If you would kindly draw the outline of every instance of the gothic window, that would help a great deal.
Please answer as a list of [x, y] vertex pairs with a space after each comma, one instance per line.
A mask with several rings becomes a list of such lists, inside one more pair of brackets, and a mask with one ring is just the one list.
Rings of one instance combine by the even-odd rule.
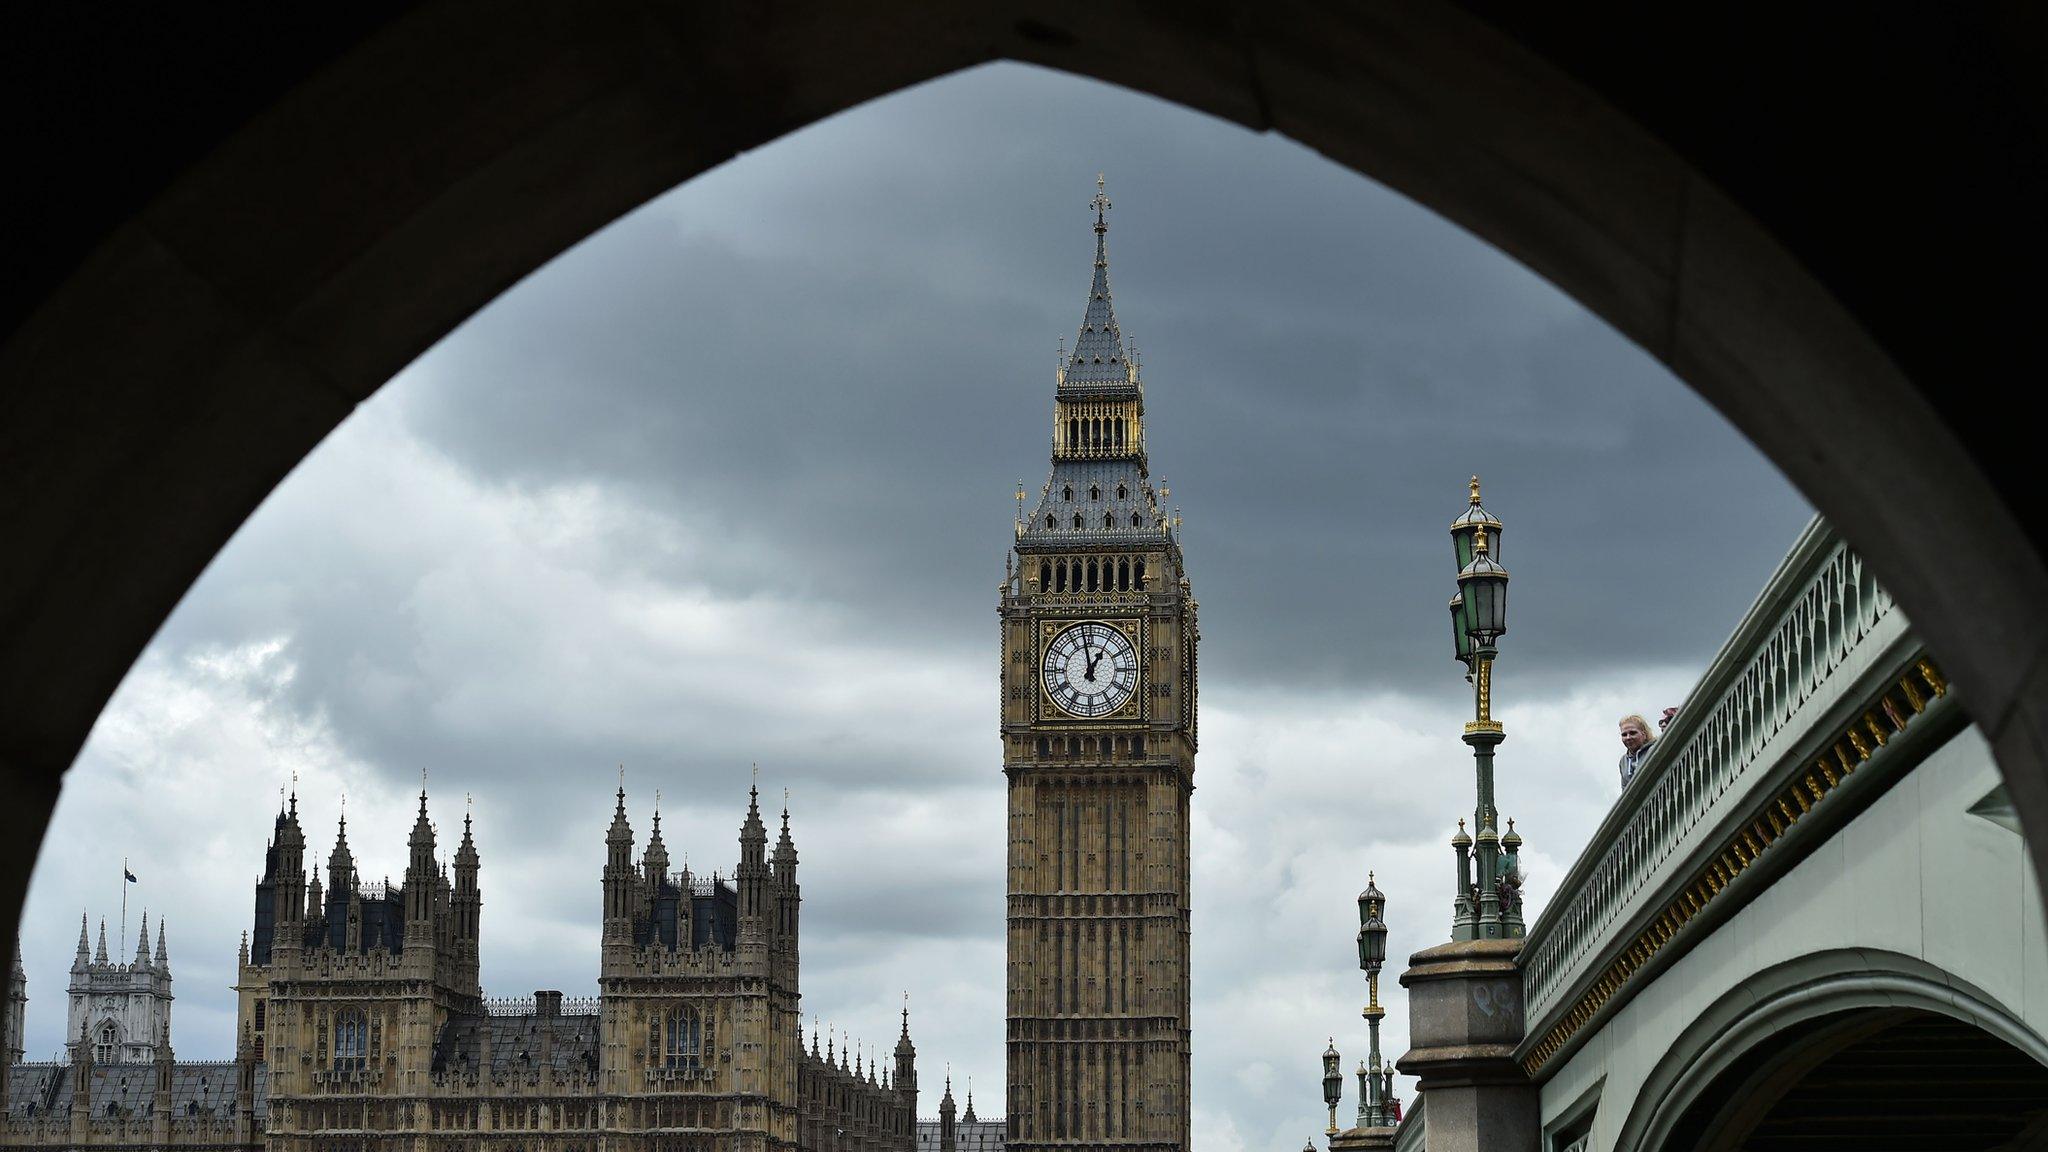
[[1042, 562], [1039, 577], [1039, 586], [1041, 591], [1049, 590], [1052, 582], [1052, 570], [1049, 564]]
[[267, 1000], [259, 999], [254, 1002], [253, 1013], [253, 1030], [261, 1033], [265, 1028]]
[[1087, 567], [1087, 588], [1089, 592], [1099, 591], [1098, 574], [1099, 576], [1097, 561], [1089, 560]]
[[1073, 518], [1073, 527], [1080, 530], [1083, 526], [1083, 517], [1081, 513], [1076, 513]]
[[699, 1015], [693, 1008], [677, 1007], [668, 1010], [663, 1019], [663, 1033], [662, 1059], [664, 1067], [694, 1070], [700, 1066], [703, 1049], [702, 1023]]
[[1114, 527], [1114, 518], [1112, 513], [1105, 512], [1103, 518], [1103, 527], [1106, 529]]
[[1048, 514], [1046, 528], [1052, 528], [1056, 527], [1055, 516]]
[[1119, 483], [1117, 490], [1117, 499], [1121, 501], [1128, 498], [1127, 487]]
[[1146, 586], [1143, 560], [1140, 558], [1134, 562], [1133, 573], [1134, 586], [1141, 591], [1145, 590]]
[[1099, 501], [1101, 497], [1099, 485], [1091, 485], [1089, 492], [1090, 501]]
[[1134, 755], [1141, 756], [1145, 754], [1145, 747], [1144, 738], [1141, 734], [1132, 738], [1132, 751]]
[[1122, 448], [1125, 443], [1126, 424], [1124, 418], [1117, 418], [1115, 425], [1115, 439], [1117, 447]]
[[367, 1051], [367, 1028], [364, 1015], [360, 1010], [344, 1009], [336, 1015], [332, 1066], [338, 1071], [357, 1071], [365, 1067]]
[[93, 1059], [96, 1064], [117, 1062], [119, 1058], [120, 1033], [117, 1026], [111, 1021], [102, 1025], [93, 1052]]
[[1062, 560], [1057, 565], [1057, 582], [1056, 591], [1063, 593], [1067, 591], [1068, 581], [1068, 569], [1066, 561]]
[[1139, 514], [1133, 513], [1131, 517], [1131, 528], [1136, 529], [1141, 527], [1141, 520]]
[[1070, 485], [1063, 487], [1063, 500], [1069, 502], [1073, 501], [1073, 490]]
[[1130, 588], [1130, 565], [1128, 559], [1118, 561], [1118, 590], [1127, 592]]

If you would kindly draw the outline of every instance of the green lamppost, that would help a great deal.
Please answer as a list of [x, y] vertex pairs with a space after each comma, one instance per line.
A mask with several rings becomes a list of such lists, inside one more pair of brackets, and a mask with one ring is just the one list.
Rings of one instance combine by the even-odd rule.
[[1324, 1097], [1328, 1110], [1328, 1126], [1325, 1134], [1334, 1137], [1339, 1131], [1336, 1121], [1336, 1109], [1341, 1097], [1343, 1077], [1339, 1069], [1340, 1055], [1334, 1047], [1334, 1039], [1330, 1038], [1330, 1045], [1323, 1055], [1324, 1072], [1323, 1083]]
[[1386, 957], [1387, 927], [1383, 918], [1386, 897], [1376, 887], [1373, 874], [1369, 872], [1367, 888], [1357, 897], [1361, 927], [1357, 935], [1360, 967], [1368, 974], [1369, 1001], [1362, 1013], [1369, 1027], [1369, 1059], [1361, 1063], [1358, 1073], [1360, 1097], [1357, 1118], [1358, 1128], [1382, 1128], [1390, 1125], [1386, 1104], [1391, 1084], [1392, 1069], [1383, 1069], [1380, 1047], [1380, 1025], [1385, 1013], [1378, 1000], [1378, 978]]
[[1520, 938], [1524, 933], [1520, 904], [1518, 862], [1519, 837], [1515, 837], [1504, 855], [1494, 791], [1493, 752], [1504, 739], [1503, 726], [1491, 716], [1491, 680], [1498, 639], [1506, 632], [1507, 571], [1498, 560], [1503, 526], [1481, 506], [1479, 478], [1471, 479], [1468, 507], [1450, 526], [1458, 568], [1458, 592], [1451, 601], [1455, 657], [1467, 666], [1467, 679], [1474, 685], [1475, 718], [1464, 726], [1463, 740], [1473, 749], [1477, 779], [1474, 833], [1469, 838], [1462, 827], [1452, 843], [1458, 857], [1459, 889], [1454, 911], [1453, 940]]

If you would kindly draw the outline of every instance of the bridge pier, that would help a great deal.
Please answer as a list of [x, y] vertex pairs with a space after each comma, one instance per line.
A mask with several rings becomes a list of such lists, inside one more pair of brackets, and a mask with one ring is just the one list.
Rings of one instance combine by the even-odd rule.
[[1411, 1049], [1397, 1061], [1398, 1070], [1417, 1077], [1429, 1152], [1538, 1152], [1540, 1125], [1538, 1092], [1512, 1056], [1524, 1035], [1524, 995], [1516, 957], [1523, 943], [1519, 938], [1452, 942], [1416, 952], [1399, 980], [1408, 993]]

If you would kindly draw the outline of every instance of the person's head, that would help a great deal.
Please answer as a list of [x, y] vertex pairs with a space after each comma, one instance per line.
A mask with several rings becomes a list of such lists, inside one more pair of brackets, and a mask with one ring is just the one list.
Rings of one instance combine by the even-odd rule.
[[1625, 749], [1633, 753], [1651, 742], [1654, 738], [1649, 722], [1639, 714], [1632, 714], [1622, 718], [1619, 722], [1620, 739]]

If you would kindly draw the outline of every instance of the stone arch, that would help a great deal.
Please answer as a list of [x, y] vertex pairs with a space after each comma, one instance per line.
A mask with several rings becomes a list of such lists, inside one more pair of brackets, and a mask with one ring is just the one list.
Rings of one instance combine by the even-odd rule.
[[[2020, 508], [2031, 481], [2023, 422], [1981, 420], [2009, 379], [2041, 378], [2048, 350], [2016, 342], [2039, 298], [2024, 272], [2048, 259], [2039, 103], [2030, 97], [2048, 52], [1987, 14], [1922, 7], [1909, 19], [1779, 21], [1762, 37], [1733, 20], [1614, 23], [1544, 7], [1298, 3], [1279, 15], [1229, 6], [1096, 6], [1081, 20], [1003, 9], [968, 14], [934, 0], [853, 6], [800, 2], [737, 18], [720, 10], [511, 4], [477, 8], [436, 0], [415, 7], [281, 12], [220, 37], [208, 13], [166, 11], [132, 27], [92, 28], [90, 10], [51, 13], [41, 31], [92, 51], [50, 54], [0, 79], [52, 114], [16, 141], [19, 164], [54, 178], [9, 189], [25, 231], [0, 306], [7, 419], [0, 422], [0, 526], [12, 560], [0, 592], [0, 759], [17, 802], [0, 814], [3, 903], [17, 914], [61, 777], [121, 676], [198, 573], [275, 484], [363, 399], [487, 300], [602, 224], [735, 154], [887, 92], [1003, 57], [1121, 84], [1303, 144], [1418, 199], [1541, 273], [1674, 370], [1753, 441], [1873, 564], [1948, 669], [1995, 750], [2039, 871], [2048, 875], [2048, 616], [2047, 511]], [[1991, 250], [2004, 259], [1969, 272], [1969, 292], [1928, 293], [1961, 254]], [[1925, 166], [1883, 163], [1901, 153], [1940, 156]], [[221, 67], [223, 51], [263, 67]]]
[[1747, 1059], [1775, 1045], [1822, 1043], [1842, 1039], [1849, 1030], [1882, 1014], [1920, 1013], [1966, 1022], [2048, 1069], [2048, 1039], [2035, 1032], [2013, 1011], [1976, 986], [1913, 956], [1872, 949], [1834, 949], [1811, 954], [1762, 970], [1727, 991], [1680, 1032], [1637, 1093], [1613, 1147], [1622, 1150], [1681, 1152], [1689, 1143], [1673, 1144], [1674, 1138], [1700, 1107], [1713, 1104], [1712, 1092]]

